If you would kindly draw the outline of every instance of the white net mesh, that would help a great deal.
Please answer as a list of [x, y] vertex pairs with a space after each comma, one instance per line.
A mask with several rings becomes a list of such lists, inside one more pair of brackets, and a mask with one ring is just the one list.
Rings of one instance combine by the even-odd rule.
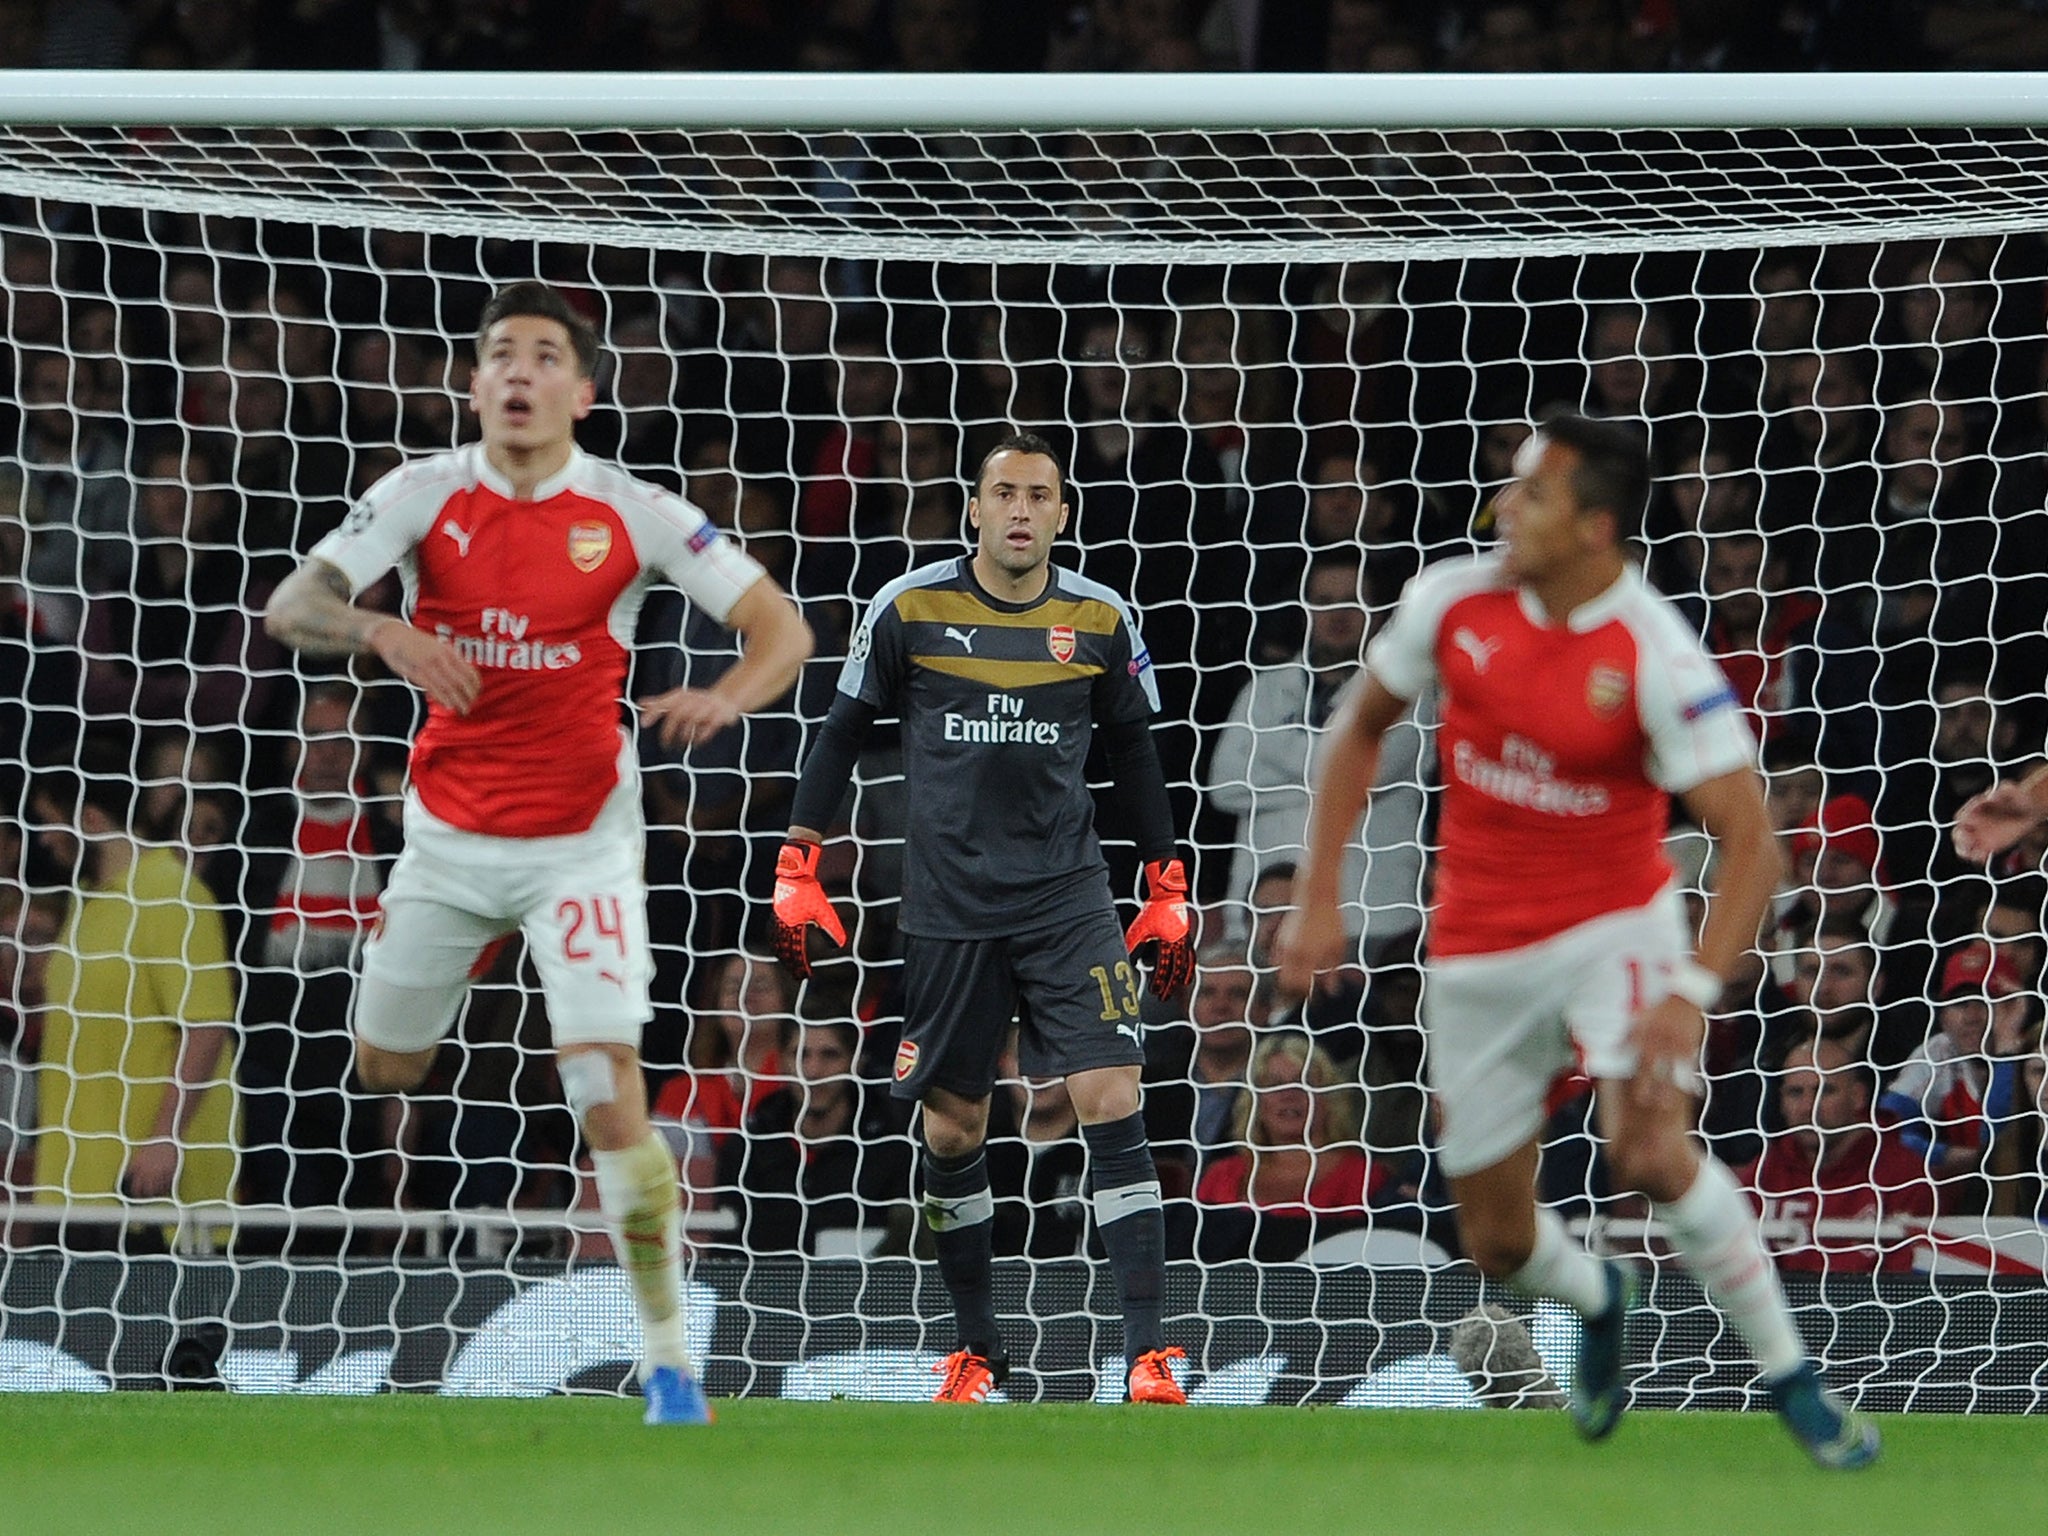
[[1180, 263], [1511, 256], [1666, 248], [1696, 250], [2034, 231], [2048, 170], [2038, 129], [1580, 129], [1349, 131], [839, 132], [221, 128], [91, 129], [19, 126], [0, 137], [0, 183], [21, 194], [156, 210], [674, 250], [950, 260], [1024, 262], [1171, 261]]
[[[223, 1321], [233, 1385], [514, 1391], [617, 1384], [632, 1315], [591, 1234], [589, 1177], [553, 1075], [538, 990], [515, 945], [488, 968], [434, 1079], [404, 1108], [345, 1088], [350, 968], [391, 848], [413, 695], [292, 661], [261, 633], [263, 595], [384, 470], [463, 438], [468, 334], [493, 283], [538, 273], [590, 309], [610, 348], [585, 446], [693, 497], [800, 596], [821, 648], [794, 698], [688, 758], [646, 749], [657, 1010], [645, 1057], [691, 1195], [696, 1323], [715, 1390], [922, 1395], [951, 1329], [910, 1205], [914, 1141], [880, 1093], [898, 1027], [894, 911], [908, 795], [886, 743], [863, 759], [830, 876], [859, 917], [853, 952], [799, 997], [761, 961], [766, 886], [807, 728], [821, 718], [857, 606], [910, 564], [959, 547], [965, 476], [1010, 425], [1048, 432], [1069, 462], [1077, 516], [1060, 558], [1134, 596], [1167, 698], [1160, 743], [1206, 922], [1203, 990], [1153, 1021], [1148, 1113], [1171, 1198], [1169, 1326], [1208, 1401], [1451, 1402], [1470, 1395], [1444, 1339], [1478, 1297], [1433, 1167], [1415, 1011], [1434, 772], [1425, 725], [1398, 733], [1347, 898], [1366, 963], [1305, 1015], [1328, 1149], [1314, 1186], [1257, 1208], [1234, 1193], [1233, 1153], [1266, 1134], [1226, 1085], [1276, 1066], [1264, 943], [1301, 835], [1307, 762], [1331, 692], [1409, 573], [1473, 544], [1527, 422], [1556, 402], [1646, 423], [1658, 467], [1645, 564], [1706, 636], [1762, 731], [1793, 868], [1761, 960], [1713, 1024], [1704, 1132], [1733, 1164], [1788, 1144], [1814, 1087], [1784, 1053], [1820, 1025], [1871, 1070], [1827, 1079], [1845, 1122], [1898, 1142], [1883, 1178], [1758, 1171], [1789, 1266], [1808, 1339], [1871, 1403], [2041, 1409], [2040, 850], [1983, 875], [1945, 851], [1960, 799], [2033, 758], [2042, 739], [2048, 552], [2039, 469], [2047, 152], [2032, 130], [880, 133], [19, 128], [0, 132], [7, 377], [0, 403], [10, 721], [1, 737], [16, 853], [5, 905], [12, 1054], [0, 1106], [11, 1206], [0, 1371], [32, 1384], [159, 1375], [172, 1340]], [[1118, 1339], [1107, 1279], [1088, 1271], [1080, 1144], [1057, 1092], [998, 1093], [999, 1298], [1020, 1367], [1010, 1395], [1089, 1396]], [[1653, 1402], [1740, 1403], [1747, 1369], [1694, 1290], [1663, 1266], [1639, 1389]], [[182, 1204], [99, 1221], [180, 1062], [233, 1083], [188, 1135]], [[1568, 1084], [1549, 1133], [1544, 1195], [1633, 1252], [1635, 1207], [1611, 1199]], [[68, 839], [79, 784], [145, 830], [132, 904], [80, 897]], [[708, 677], [733, 654], [723, 632], [672, 598], [645, 613], [636, 694]], [[856, 1026], [828, 1138], [800, 1143], [797, 1023]], [[1941, 998], [1986, 974], [1966, 944], [1999, 943], [1988, 1026]], [[80, 1001], [109, 975], [84, 922], [101, 922], [126, 1003]], [[1571, 1328], [1537, 1313], [1536, 1346], [1564, 1373]], [[151, 1257], [151, 1246], [227, 1240], [230, 1258]], [[1120, 890], [1132, 859], [1107, 828]]]

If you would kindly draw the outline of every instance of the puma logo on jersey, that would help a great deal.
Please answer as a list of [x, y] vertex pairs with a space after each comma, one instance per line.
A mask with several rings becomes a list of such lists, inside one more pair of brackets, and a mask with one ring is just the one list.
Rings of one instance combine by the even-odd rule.
[[1128, 1036], [1134, 1046], [1142, 1047], [1142, 1039], [1139, 1025], [1135, 1022], [1121, 1022], [1116, 1026], [1115, 1033], [1120, 1036]]
[[947, 638], [957, 640], [965, 651], [971, 654], [974, 636], [978, 633], [978, 628], [970, 629], [964, 631], [949, 625], [944, 632]]
[[1471, 658], [1475, 671], [1484, 674], [1491, 660], [1501, 647], [1501, 641], [1497, 639], [1480, 639], [1470, 628], [1459, 627], [1452, 636], [1453, 643]]
[[474, 531], [464, 529], [451, 518], [444, 521], [439, 530], [457, 544], [461, 556], [466, 558]]

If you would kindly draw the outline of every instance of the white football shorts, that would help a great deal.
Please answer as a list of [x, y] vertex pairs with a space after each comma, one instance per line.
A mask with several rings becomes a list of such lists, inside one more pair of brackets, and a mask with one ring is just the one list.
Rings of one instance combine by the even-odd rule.
[[1428, 1076], [1441, 1113], [1440, 1164], [1455, 1178], [1492, 1166], [1536, 1136], [1542, 1126], [1548, 1089], [1561, 1074], [1576, 1069], [1597, 1080], [1627, 1079], [1637, 1064], [1627, 1035], [1639, 1010], [1669, 995], [1677, 965], [1692, 954], [1682, 899], [1673, 888], [1647, 906], [1594, 918], [1541, 942], [1508, 951], [1429, 961], [1421, 1008], [1428, 1039]]
[[379, 923], [364, 950], [354, 1027], [361, 1040], [390, 1051], [417, 1052], [437, 1044], [450, 1031], [481, 953], [494, 941], [519, 929], [541, 980], [555, 1044], [618, 1043], [638, 1048], [651, 1008], [649, 997], [653, 967], [647, 927], [643, 829], [636, 780], [628, 773], [589, 829], [579, 833], [539, 838], [499, 838], [458, 829], [436, 818], [410, 793], [405, 806], [405, 845], [383, 893]]

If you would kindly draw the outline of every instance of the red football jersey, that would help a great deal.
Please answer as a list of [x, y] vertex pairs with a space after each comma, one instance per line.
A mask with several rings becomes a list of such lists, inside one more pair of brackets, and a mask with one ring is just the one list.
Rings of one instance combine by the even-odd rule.
[[1865, 1273], [1880, 1269], [1889, 1272], [1911, 1269], [1915, 1244], [1897, 1239], [1858, 1241], [1848, 1236], [1816, 1236], [1814, 1226], [1819, 1221], [1855, 1221], [1861, 1225], [1892, 1217], [1932, 1218], [1936, 1201], [1923, 1160], [1900, 1141], [1895, 1131], [1872, 1132], [1824, 1168], [1818, 1168], [1791, 1135], [1772, 1138], [1762, 1156], [1737, 1174], [1766, 1221], [1791, 1221], [1805, 1228], [1804, 1240], [1775, 1254], [1781, 1269]]
[[538, 487], [532, 501], [513, 500], [510, 487], [474, 445], [407, 464], [382, 478], [311, 555], [339, 568], [357, 592], [396, 565], [404, 578], [410, 622], [454, 646], [482, 675], [481, 693], [467, 716], [433, 705], [411, 751], [411, 780], [421, 802], [436, 818], [464, 830], [503, 837], [549, 837], [587, 830], [620, 779], [624, 733], [621, 708], [637, 615], [649, 585], [664, 576], [719, 621], [764, 572], [688, 502], [575, 451], [562, 473]]
[[1318, 1156], [1316, 1177], [1305, 1192], [1305, 1204], [1261, 1204], [1250, 1194], [1254, 1170], [1253, 1153], [1243, 1150], [1226, 1153], [1212, 1161], [1197, 1184], [1196, 1202], [1208, 1205], [1253, 1205], [1271, 1215], [1300, 1218], [1328, 1212], [1350, 1213], [1364, 1210], [1392, 1178], [1389, 1168], [1368, 1156], [1360, 1147], [1346, 1146], [1326, 1150]]
[[1430, 953], [1440, 957], [1518, 949], [1603, 915], [1649, 904], [1673, 877], [1662, 849], [1671, 795], [1755, 762], [1755, 745], [1728, 684], [1676, 611], [1629, 567], [1613, 587], [1557, 625], [1488, 556], [1433, 566], [1410, 582], [1391, 621], [1368, 650], [1368, 668], [1395, 695], [1411, 699], [1433, 684], [1439, 689], [1440, 720], [1436, 740], [1443, 792]]

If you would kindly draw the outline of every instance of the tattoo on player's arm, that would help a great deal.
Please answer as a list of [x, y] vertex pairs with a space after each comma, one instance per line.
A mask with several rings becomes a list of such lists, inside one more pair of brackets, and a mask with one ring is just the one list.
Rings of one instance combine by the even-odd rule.
[[351, 602], [348, 579], [340, 569], [322, 560], [313, 560], [281, 582], [265, 611], [267, 633], [284, 645], [315, 655], [357, 655], [367, 650], [369, 635], [390, 616], [358, 607]]

